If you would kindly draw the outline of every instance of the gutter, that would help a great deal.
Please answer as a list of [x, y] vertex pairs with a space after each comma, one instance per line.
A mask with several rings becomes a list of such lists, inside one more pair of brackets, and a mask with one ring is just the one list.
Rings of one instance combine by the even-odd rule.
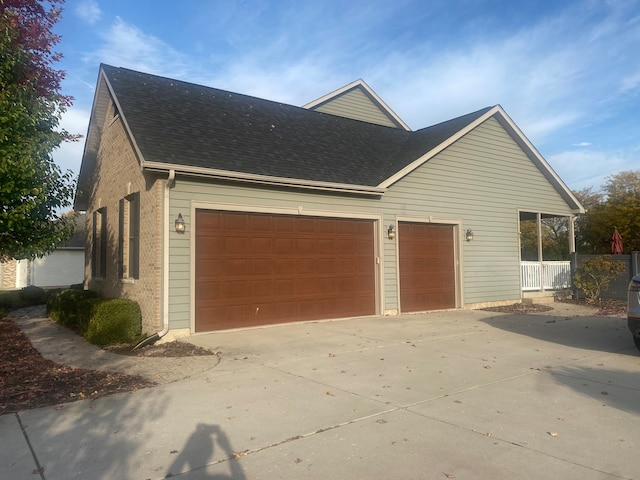
[[175, 182], [175, 169], [169, 170], [167, 181], [164, 188], [163, 203], [164, 218], [163, 225], [163, 268], [162, 272], [163, 284], [163, 296], [162, 311], [163, 329], [160, 331], [144, 339], [135, 346], [133, 350], [149, 345], [153, 344], [166, 335], [169, 329], [169, 230], [170, 219], [169, 216], [169, 196], [170, 190]]
[[142, 167], [145, 171], [164, 172], [173, 170], [183, 175], [229, 181], [273, 186], [288, 187], [363, 195], [382, 196], [387, 192], [387, 187], [356, 185], [317, 181], [295, 179], [248, 173], [189, 166], [160, 162], [151, 162], [145, 161]]

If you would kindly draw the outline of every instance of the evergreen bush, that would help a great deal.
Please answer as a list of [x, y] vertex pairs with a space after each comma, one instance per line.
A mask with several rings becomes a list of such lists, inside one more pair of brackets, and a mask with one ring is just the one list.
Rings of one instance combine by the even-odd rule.
[[100, 300], [96, 292], [89, 290], [66, 289], [51, 295], [47, 302], [47, 315], [55, 321], [75, 331], [81, 335], [85, 335], [95, 301]]
[[140, 339], [141, 333], [141, 313], [139, 305], [134, 301], [127, 299], [113, 299], [105, 302], [98, 303], [93, 306], [91, 316], [86, 333], [85, 338], [91, 343], [100, 346], [122, 344], [130, 344], [135, 342]]
[[20, 289], [20, 297], [23, 302], [28, 306], [35, 305], [41, 305], [47, 302], [48, 293], [43, 289], [39, 287], [35, 286], [28, 286]]

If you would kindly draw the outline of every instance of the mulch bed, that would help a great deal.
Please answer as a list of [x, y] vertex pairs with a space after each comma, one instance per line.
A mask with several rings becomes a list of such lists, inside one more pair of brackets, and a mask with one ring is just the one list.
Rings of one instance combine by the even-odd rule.
[[516, 304], [503, 306], [489, 307], [481, 310], [487, 311], [503, 313], [522, 314], [539, 313], [549, 311], [554, 309], [548, 305], [536, 304], [520, 304]]
[[[604, 299], [595, 304], [590, 304], [584, 299], [566, 299], [561, 301], [564, 303], [569, 303], [589, 307], [595, 309], [594, 316], [626, 316], [627, 303], [623, 300]], [[515, 304], [511, 305], [486, 308], [482, 310], [503, 313], [521, 314], [540, 313], [553, 310], [553, 306], [538, 304]]]
[[146, 346], [135, 350], [130, 346], [122, 346], [104, 347], [107, 351], [123, 355], [141, 357], [176, 357], [199, 356], [217, 355], [218, 353], [201, 347], [195, 346], [187, 342], [174, 341], [166, 343]]
[[[0, 357], [0, 415], [36, 408], [50, 406], [59, 406], [63, 403], [89, 398], [96, 398], [115, 393], [130, 392], [156, 385], [155, 383], [139, 376], [82, 369], [58, 364], [42, 357], [32, 345], [28, 337], [10, 318], [0, 319], [0, 343], [2, 350]], [[115, 349], [116, 353], [138, 356], [155, 357], [175, 357], [199, 355], [214, 355], [214, 352], [182, 342], [171, 342], [161, 345], [153, 345], [134, 351], [129, 347], [122, 347]]]
[[87, 370], [61, 365], [43, 358], [31, 344], [28, 338], [16, 324], [8, 317], [0, 320], [0, 342], [3, 351], [0, 357], [0, 415], [35, 408], [54, 405], [86, 398], [95, 398], [114, 393], [129, 392], [155, 385], [155, 383], [138, 376]]

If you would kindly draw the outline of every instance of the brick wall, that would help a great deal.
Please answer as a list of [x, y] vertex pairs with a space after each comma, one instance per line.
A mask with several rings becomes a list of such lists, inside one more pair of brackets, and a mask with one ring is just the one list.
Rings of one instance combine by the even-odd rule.
[[[104, 296], [129, 298], [138, 302], [142, 311], [143, 331], [148, 334], [161, 330], [162, 296], [162, 213], [163, 183], [161, 178], [141, 171], [139, 162], [120, 117], [113, 114], [113, 105], [108, 111], [97, 159], [87, 215], [87, 245], [85, 261], [85, 281], [87, 288], [97, 291]], [[126, 196], [136, 192], [140, 192], [140, 238], [139, 279], [127, 278], [128, 271], [126, 267], [127, 255], [125, 254], [125, 269], [119, 267], [119, 227], [121, 202]], [[107, 217], [107, 235], [106, 272], [102, 278], [92, 278], [93, 233], [94, 213], [98, 208], [105, 208]], [[120, 274], [124, 269], [124, 279]]]
[[5, 262], [0, 265], [0, 288], [5, 289], [11, 289], [16, 288], [16, 266], [17, 264], [16, 260], [10, 260]]

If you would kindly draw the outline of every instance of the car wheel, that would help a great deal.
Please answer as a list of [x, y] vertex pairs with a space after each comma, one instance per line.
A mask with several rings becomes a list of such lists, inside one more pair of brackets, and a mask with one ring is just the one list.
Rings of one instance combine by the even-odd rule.
[[638, 337], [634, 336], [633, 338], [635, 346], [640, 350], [640, 337]]

